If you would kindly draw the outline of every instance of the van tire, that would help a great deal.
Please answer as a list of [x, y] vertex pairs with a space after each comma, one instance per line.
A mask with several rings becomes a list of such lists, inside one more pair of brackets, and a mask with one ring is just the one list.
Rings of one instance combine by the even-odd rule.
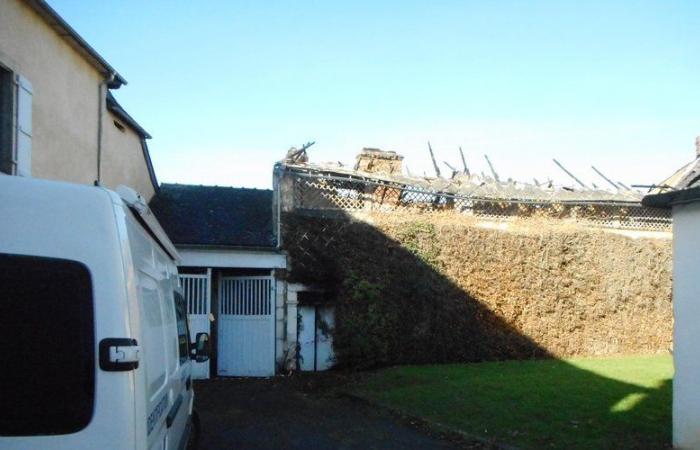
[[186, 450], [196, 450], [198, 447], [201, 430], [201, 428], [199, 416], [196, 410], [193, 410], [191, 417], [191, 425], [186, 446]]

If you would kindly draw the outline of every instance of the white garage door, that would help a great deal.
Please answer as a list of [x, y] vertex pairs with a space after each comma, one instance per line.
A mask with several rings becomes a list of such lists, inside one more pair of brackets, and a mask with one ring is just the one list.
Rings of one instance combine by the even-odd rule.
[[222, 277], [220, 282], [218, 333], [218, 374], [222, 376], [249, 376], [260, 377], [273, 376], [275, 371], [274, 348], [275, 341], [274, 330], [274, 297], [272, 276], [250, 276], [248, 277]]

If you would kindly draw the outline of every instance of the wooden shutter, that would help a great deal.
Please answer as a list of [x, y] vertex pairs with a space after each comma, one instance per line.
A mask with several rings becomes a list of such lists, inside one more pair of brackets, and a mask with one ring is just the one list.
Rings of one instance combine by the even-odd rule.
[[15, 145], [16, 151], [15, 155], [16, 161], [16, 174], [22, 176], [31, 176], [32, 136], [32, 97], [33, 93], [31, 84], [27, 79], [20, 75], [16, 75], [16, 106], [16, 138]]
[[0, 171], [9, 174], [14, 174], [15, 160], [14, 154], [15, 128], [15, 106], [16, 90], [15, 77], [13, 73], [1, 66], [0, 67]]

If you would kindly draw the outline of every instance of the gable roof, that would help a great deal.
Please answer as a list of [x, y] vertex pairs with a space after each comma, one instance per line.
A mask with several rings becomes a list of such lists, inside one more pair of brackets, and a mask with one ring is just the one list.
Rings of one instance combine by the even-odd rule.
[[643, 205], [652, 207], [669, 208], [675, 203], [700, 201], [700, 155], [694, 160], [687, 164], [657, 186], [646, 196], [641, 200]]
[[173, 242], [178, 245], [256, 248], [273, 249], [276, 245], [273, 229], [272, 205], [273, 195], [272, 190], [193, 185], [170, 184], [164, 183], [151, 201], [150, 207]]
[[111, 81], [106, 85], [112, 89], [116, 89], [123, 85], [127, 84], [126, 80], [100, 55], [44, 0], [24, 0], [24, 2], [38, 14], [62, 38], [74, 49], [82, 56], [106, 78], [113, 76]]

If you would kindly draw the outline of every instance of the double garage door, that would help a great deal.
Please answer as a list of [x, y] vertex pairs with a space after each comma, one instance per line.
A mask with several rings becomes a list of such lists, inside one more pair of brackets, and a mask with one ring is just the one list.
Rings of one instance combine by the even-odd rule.
[[[258, 377], [273, 376], [275, 372], [275, 343], [274, 284], [271, 276], [247, 276], [245, 277], [220, 277], [219, 288], [218, 317], [214, 324], [217, 328], [217, 374], [221, 376], [249, 376]], [[181, 275], [181, 281], [189, 307], [189, 316], [192, 338], [198, 332], [210, 332], [209, 316], [211, 301], [209, 285], [211, 277], [206, 275]], [[209, 364], [197, 364], [195, 371], [195, 378], [209, 378]]]

